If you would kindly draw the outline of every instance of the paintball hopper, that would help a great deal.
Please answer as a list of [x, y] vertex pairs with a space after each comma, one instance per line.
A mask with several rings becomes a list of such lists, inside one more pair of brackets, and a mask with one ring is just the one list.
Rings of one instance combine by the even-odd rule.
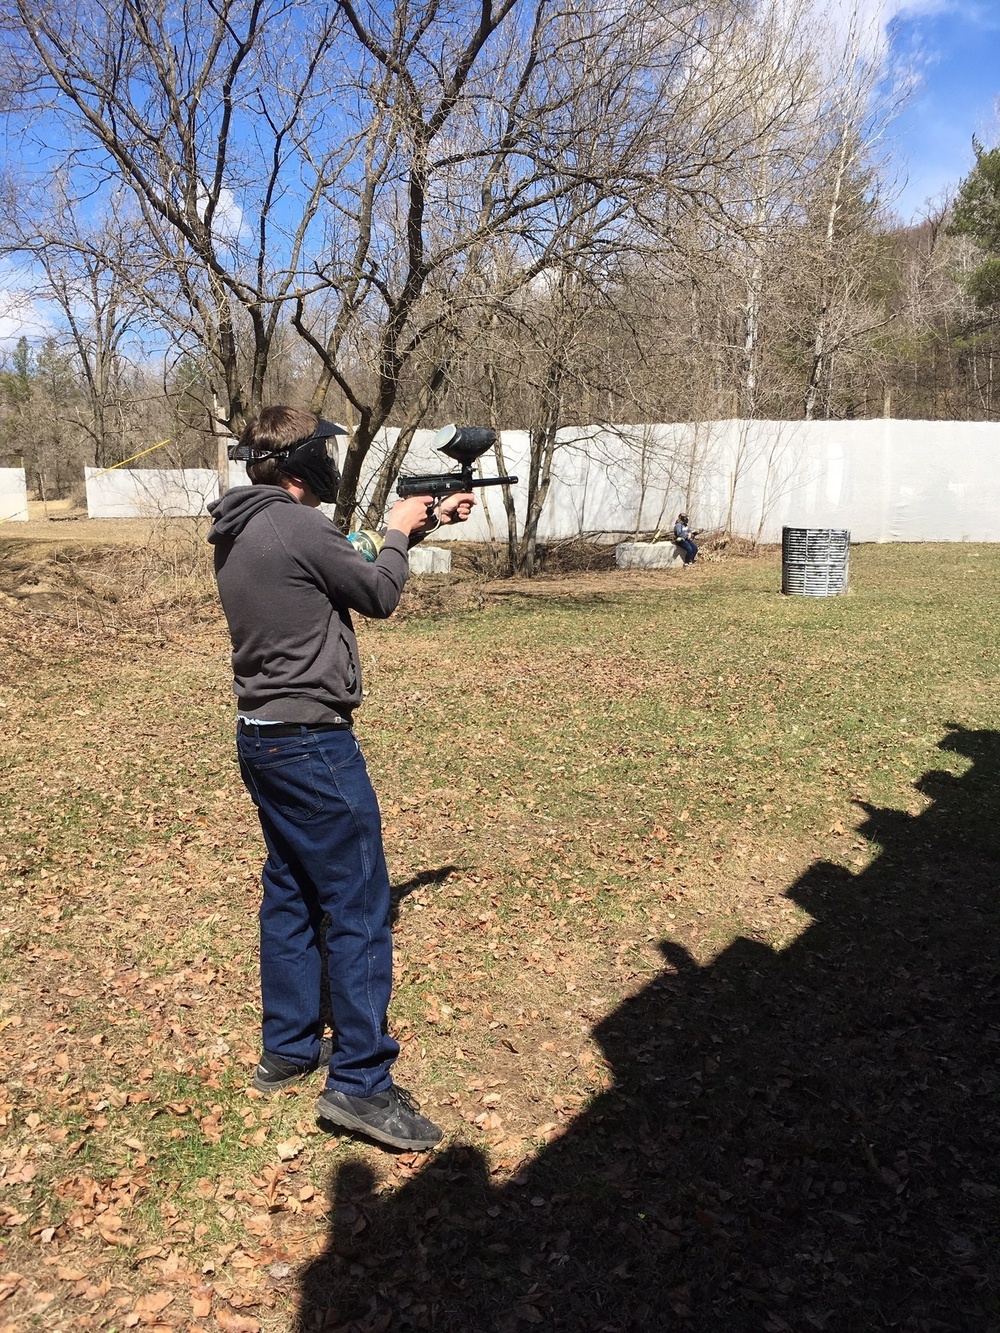
[[442, 427], [436, 434], [432, 446], [446, 456], [454, 460], [464, 469], [471, 468], [471, 464], [480, 457], [495, 443], [496, 435], [493, 430], [483, 427], [459, 426], [452, 424]]
[[434, 436], [433, 447], [459, 464], [459, 471], [441, 475], [399, 476], [397, 486], [397, 495], [401, 498], [416, 496], [431, 496], [436, 503], [447, 496], [465, 493], [473, 488], [517, 484], [517, 476], [508, 476], [488, 478], [473, 477], [473, 463], [496, 443], [496, 433], [489, 428], [462, 426], [451, 424], [440, 429]]

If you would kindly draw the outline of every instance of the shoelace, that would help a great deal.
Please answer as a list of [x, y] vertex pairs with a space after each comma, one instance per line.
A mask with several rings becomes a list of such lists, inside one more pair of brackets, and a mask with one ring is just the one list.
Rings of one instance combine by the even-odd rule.
[[413, 1094], [397, 1085], [393, 1085], [397, 1101], [413, 1114], [419, 1114], [420, 1108], [413, 1095]]

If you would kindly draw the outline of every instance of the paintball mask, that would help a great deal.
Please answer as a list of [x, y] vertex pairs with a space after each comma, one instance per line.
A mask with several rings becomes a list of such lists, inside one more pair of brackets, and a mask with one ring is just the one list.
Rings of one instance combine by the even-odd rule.
[[235, 461], [254, 462], [269, 458], [277, 460], [279, 470], [283, 475], [304, 482], [323, 504], [335, 503], [340, 480], [337, 458], [336, 436], [348, 433], [343, 426], [321, 418], [311, 436], [280, 450], [259, 450], [247, 445], [233, 445], [228, 450], [228, 457]]

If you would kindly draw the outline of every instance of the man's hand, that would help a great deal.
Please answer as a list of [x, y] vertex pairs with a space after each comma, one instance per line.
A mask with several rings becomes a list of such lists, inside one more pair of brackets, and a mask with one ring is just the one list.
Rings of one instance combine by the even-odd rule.
[[395, 530], [400, 531], [409, 538], [415, 535], [421, 535], [429, 528], [437, 525], [430, 522], [433, 511], [433, 496], [411, 496], [397, 501], [390, 511], [387, 522], [387, 531]]
[[437, 513], [442, 524], [449, 524], [467, 521], [472, 509], [477, 503], [475, 496], [471, 493], [462, 493], [443, 498], [437, 506]]

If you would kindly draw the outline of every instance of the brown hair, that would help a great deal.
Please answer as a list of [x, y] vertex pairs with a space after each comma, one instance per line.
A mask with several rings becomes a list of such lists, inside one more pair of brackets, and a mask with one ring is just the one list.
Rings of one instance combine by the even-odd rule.
[[252, 484], [263, 485], [281, 485], [284, 475], [280, 470], [279, 461], [273, 457], [246, 464], [247, 475]]
[[[310, 437], [316, 429], [319, 419], [314, 413], [290, 406], [272, 406], [264, 409], [246, 425], [238, 440], [240, 444], [261, 451], [283, 450]], [[271, 458], [248, 463], [247, 474], [253, 484], [280, 485], [284, 474], [279, 467], [279, 460]]]

